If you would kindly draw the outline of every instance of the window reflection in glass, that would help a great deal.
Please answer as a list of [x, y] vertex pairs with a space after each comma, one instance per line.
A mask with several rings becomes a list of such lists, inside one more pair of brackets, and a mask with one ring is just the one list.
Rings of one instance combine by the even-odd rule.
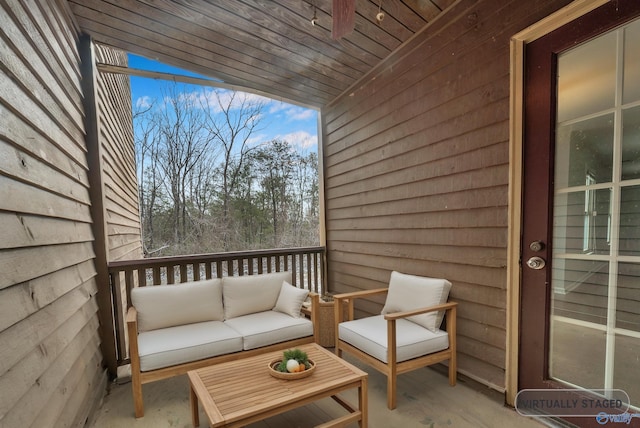
[[623, 110], [622, 164], [621, 168], [622, 172], [622, 180], [627, 180], [640, 178], [640, 106]]
[[555, 185], [556, 189], [584, 185], [587, 173], [592, 175], [597, 183], [608, 182], [612, 180], [613, 149], [614, 133], [614, 114], [607, 114], [602, 116], [575, 123], [559, 126], [556, 134]]

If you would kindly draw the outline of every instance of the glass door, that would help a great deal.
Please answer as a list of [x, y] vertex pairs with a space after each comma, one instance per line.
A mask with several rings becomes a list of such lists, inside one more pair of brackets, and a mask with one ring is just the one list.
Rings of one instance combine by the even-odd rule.
[[640, 406], [640, 19], [557, 55], [557, 97], [553, 186], [551, 269], [548, 364], [549, 378], [571, 386], [590, 389], [623, 389], [628, 393], [632, 406]]

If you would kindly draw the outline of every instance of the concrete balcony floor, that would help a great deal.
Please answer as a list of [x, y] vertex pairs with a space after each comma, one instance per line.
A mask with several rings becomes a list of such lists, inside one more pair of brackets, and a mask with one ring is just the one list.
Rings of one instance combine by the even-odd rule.
[[[398, 404], [395, 410], [389, 411], [386, 406], [386, 377], [346, 355], [347, 360], [369, 373], [368, 391], [369, 403], [369, 428], [409, 428], [413, 427], [436, 428], [472, 428], [540, 428], [553, 425], [542, 424], [542, 420], [521, 416], [513, 409], [504, 405], [503, 395], [460, 375], [456, 387], [450, 387], [445, 373], [441, 370], [429, 368], [420, 369], [398, 376]], [[174, 378], [143, 385], [145, 416], [136, 420], [134, 416], [130, 383], [112, 385], [91, 426], [95, 428], [150, 427], [191, 427], [188, 378], [184, 375]], [[327, 398], [317, 402], [248, 426], [252, 428], [304, 428], [318, 425], [345, 414], [345, 410], [331, 399]], [[353, 404], [357, 403], [355, 391], [348, 391], [340, 395]], [[203, 427], [208, 426], [207, 419], [200, 405], [200, 422]]]

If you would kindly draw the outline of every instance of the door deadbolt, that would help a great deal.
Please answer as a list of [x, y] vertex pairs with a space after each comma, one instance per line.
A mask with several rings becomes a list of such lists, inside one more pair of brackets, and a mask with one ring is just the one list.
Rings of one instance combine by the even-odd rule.
[[544, 247], [544, 244], [540, 241], [532, 241], [529, 246], [530, 250], [534, 251], [535, 252], [541, 251]]
[[526, 263], [528, 267], [532, 269], [539, 270], [544, 268], [546, 264], [545, 260], [540, 257], [536, 256], [529, 258]]

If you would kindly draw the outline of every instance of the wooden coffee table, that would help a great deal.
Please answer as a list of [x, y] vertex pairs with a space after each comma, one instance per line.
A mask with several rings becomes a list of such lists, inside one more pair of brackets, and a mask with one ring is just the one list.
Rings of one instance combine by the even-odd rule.
[[[276, 351], [219, 364], [188, 372], [193, 426], [199, 426], [198, 400], [201, 403], [208, 417], [211, 427], [239, 427], [264, 419], [327, 397], [331, 397], [348, 410], [348, 414], [321, 426], [326, 427], [341, 426], [357, 421], [360, 427], [367, 427], [368, 404], [367, 391], [367, 373], [359, 369], [316, 344], [298, 345], [316, 364], [316, 369], [311, 375], [303, 379], [291, 380], [276, 379], [268, 373], [268, 362], [282, 357], [282, 351]], [[358, 407], [355, 408], [336, 394], [352, 388], [358, 388]]]

